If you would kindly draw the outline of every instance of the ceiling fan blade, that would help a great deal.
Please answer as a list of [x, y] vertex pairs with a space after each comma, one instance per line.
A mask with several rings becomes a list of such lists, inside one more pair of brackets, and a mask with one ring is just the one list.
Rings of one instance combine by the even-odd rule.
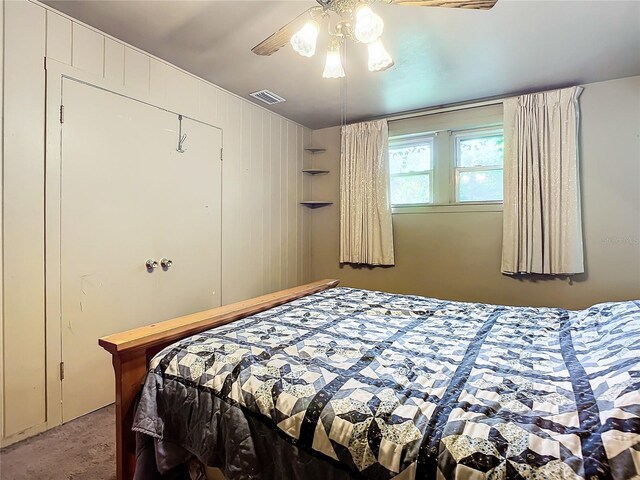
[[478, 9], [487, 10], [492, 8], [496, 4], [498, 0], [391, 0], [391, 3], [398, 5], [421, 6], [442, 7], [451, 8]]
[[252, 52], [257, 55], [268, 56], [276, 52], [288, 43], [293, 35], [302, 27], [305, 17], [311, 12], [320, 9], [320, 7], [311, 7], [257, 45], [252, 48]]

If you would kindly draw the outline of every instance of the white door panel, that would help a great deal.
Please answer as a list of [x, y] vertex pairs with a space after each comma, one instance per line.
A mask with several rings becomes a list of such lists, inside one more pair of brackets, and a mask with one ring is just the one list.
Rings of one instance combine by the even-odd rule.
[[[174, 148], [163, 168], [158, 187], [164, 197], [163, 208], [159, 225], [163, 240], [161, 256], [170, 259], [173, 263], [171, 267], [158, 276], [159, 284], [160, 320], [219, 306], [221, 295], [221, 149], [221, 132], [203, 124], [183, 118], [182, 132], [187, 135], [183, 153], [178, 153]], [[210, 252], [206, 256], [200, 252]]]
[[[220, 130], [193, 121], [186, 145], [188, 150], [183, 154], [177, 153], [178, 115], [84, 84], [65, 79], [63, 83], [64, 122], [62, 130], [61, 249], [62, 345], [65, 376], [63, 383], [63, 420], [67, 421], [112, 402], [114, 398], [114, 378], [109, 355], [96, 344], [101, 336], [218, 305], [220, 286]], [[175, 263], [166, 272], [159, 268], [149, 274], [144, 264], [149, 257], [159, 261], [161, 257], [171, 258]]]

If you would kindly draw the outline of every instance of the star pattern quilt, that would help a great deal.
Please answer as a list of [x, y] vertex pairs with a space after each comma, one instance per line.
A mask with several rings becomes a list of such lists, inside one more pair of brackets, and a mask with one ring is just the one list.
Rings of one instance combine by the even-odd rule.
[[200, 459], [207, 458], [207, 450], [225, 443], [221, 429], [211, 428], [210, 421], [217, 415], [212, 406], [221, 402], [264, 424], [295, 447], [319, 457], [357, 478], [378, 479], [640, 479], [640, 301], [603, 303], [581, 311], [464, 303], [346, 288], [333, 288], [182, 340], [160, 352], [152, 360], [134, 423], [134, 430], [158, 438], [170, 438]]

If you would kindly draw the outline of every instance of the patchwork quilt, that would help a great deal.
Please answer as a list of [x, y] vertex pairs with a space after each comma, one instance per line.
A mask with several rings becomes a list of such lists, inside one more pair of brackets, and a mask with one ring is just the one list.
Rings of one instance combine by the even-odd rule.
[[[159, 438], [170, 439], [204, 461], [234, 428], [221, 429], [216, 405], [223, 405], [264, 425], [295, 448], [321, 458], [354, 478], [381, 479], [634, 479], [640, 479], [640, 301], [605, 303], [580, 311], [464, 303], [346, 288], [333, 288], [205, 332], [179, 342], [160, 352], [151, 362], [134, 423], [134, 430]], [[226, 444], [227, 458], [233, 457], [233, 445]], [[260, 465], [244, 465], [257, 472]]]

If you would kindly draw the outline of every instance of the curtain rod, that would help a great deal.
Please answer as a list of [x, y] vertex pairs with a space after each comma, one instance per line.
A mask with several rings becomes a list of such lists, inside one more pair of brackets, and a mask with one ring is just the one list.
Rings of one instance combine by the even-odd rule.
[[440, 105], [416, 110], [411, 110], [395, 114], [361, 118], [350, 121], [348, 124], [352, 124], [372, 120], [380, 120], [395, 121], [410, 118], [448, 112], [450, 111], [502, 104], [507, 99], [522, 95], [537, 93], [544, 93], [549, 91], [577, 86], [576, 84], [570, 84], [568, 85], [563, 85], [538, 91], [527, 90], [505, 95], [504, 94], [473, 100]]
[[352, 120], [346, 124], [349, 125], [366, 121], [380, 120], [395, 121], [410, 118], [448, 112], [453, 111], [478, 107], [502, 104], [506, 99], [512, 97], [499, 96], [501, 97], [488, 97], [482, 100], [475, 100], [471, 102], [462, 102], [435, 106], [424, 109], [406, 111], [404, 112], [391, 115], [384, 115], [373, 117], [368, 117]]
[[385, 116], [379, 117], [376, 119], [385, 119], [388, 121], [395, 121], [410, 118], [429, 115], [436, 114], [465, 109], [494, 105], [502, 104], [507, 97], [501, 97], [499, 98], [489, 99], [481, 101], [465, 102], [444, 105], [423, 109], [411, 111], [390, 116]]
[[424, 109], [406, 111], [401, 113], [390, 115], [384, 115], [373, 117], [367, 117], [353, 120], [347, 123], [348, 126], [357, 123], [367, 121], [380, 120], [395, 121], [404, 119], [430, 115], [465, 109], [502, 104], [508, 97], [501, 96], [499, 97], [488, 97], [480, 101], [476, 100], [471, 102], [462, 102], [435, 106]]
[[505, 94], [487, 97], [481, 99], [445, 104], [417, 110], [412, 110], [396, 114], [390, 116], [384, 115], [372, 118], [371, 120], [378, 120], [385, 119], [388, 121], [393, 121], [422, 116], [464, 109], [501, 104], [507, 99], [521, 95], [537, 93], [543, 93], [554, 90], [573, 87], [577, 85], [570, 84], [568, 85], [561, 85], [553, 88], [549, 88], [539, 91], [526, 90], [506, 95]]

